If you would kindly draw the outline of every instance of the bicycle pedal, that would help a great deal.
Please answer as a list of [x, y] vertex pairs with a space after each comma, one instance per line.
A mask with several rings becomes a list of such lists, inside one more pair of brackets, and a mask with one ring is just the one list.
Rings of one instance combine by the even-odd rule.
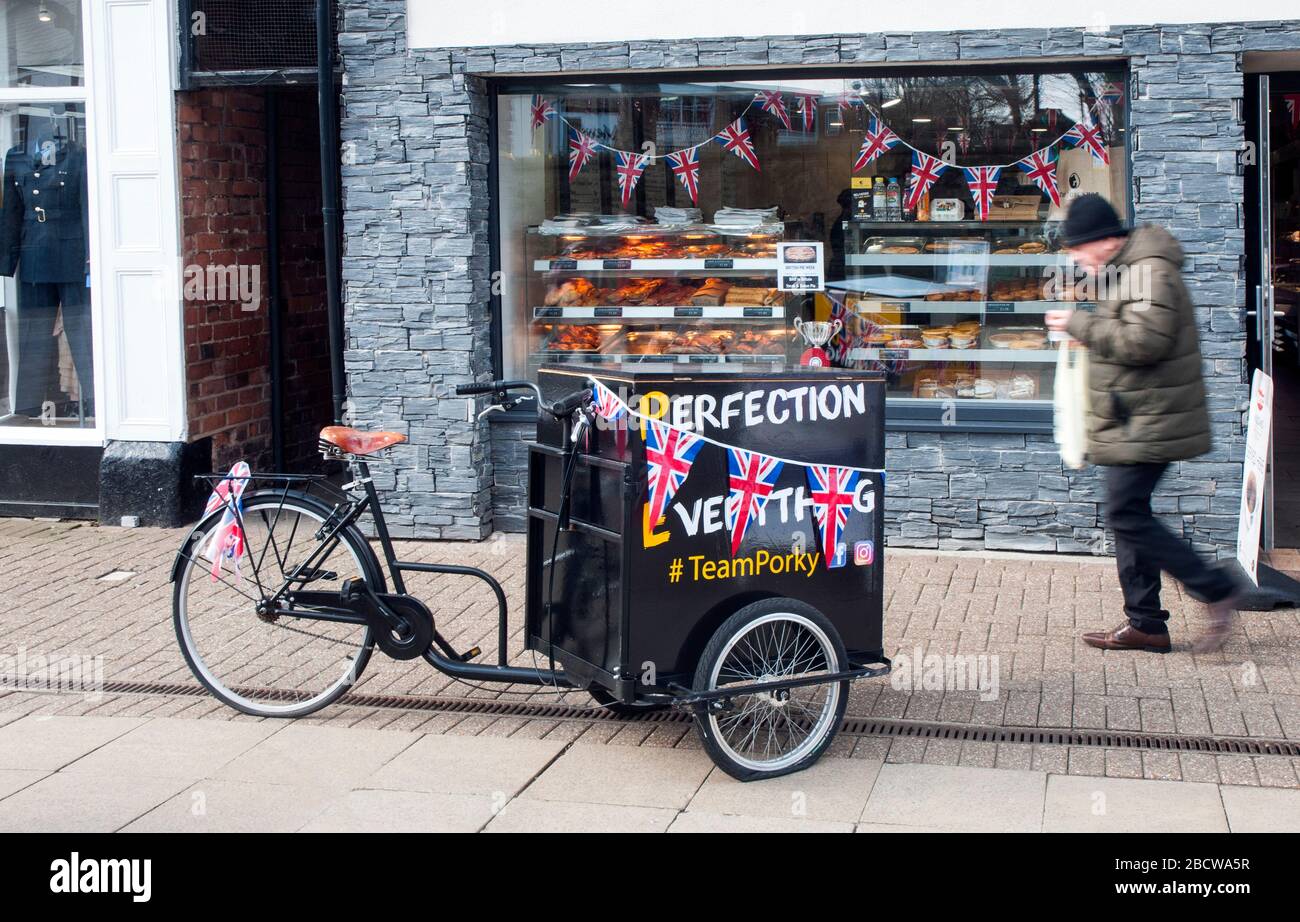
[[479, 656], [482, 652], [480, 647], [475, 646], [459, 656], [459, 660], [462, 662], [466, 662]]

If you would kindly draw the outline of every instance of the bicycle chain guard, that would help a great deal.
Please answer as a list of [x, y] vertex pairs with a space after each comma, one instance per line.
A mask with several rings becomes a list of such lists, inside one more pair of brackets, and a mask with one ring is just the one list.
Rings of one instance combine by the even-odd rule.
[[434, 629], [432, 613], [422, 602], [409, 596], [399, 595], [378, 595], [387, 608], [406, 622], [406, 628], [400, 637], [395, 634], [381, 613], [374, 611], [369, 616], [376, 643], [384, 653], [397, 660], [409, 660], [421, 656], [432, 644]]

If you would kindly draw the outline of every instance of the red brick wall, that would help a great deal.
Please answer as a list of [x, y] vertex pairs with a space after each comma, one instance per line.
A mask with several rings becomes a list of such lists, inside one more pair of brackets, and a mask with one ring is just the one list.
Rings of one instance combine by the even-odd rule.
[[213, 470], [224, 470], [241, 457], [255, 468], [269, 468], [271, 452], [269, 340], [267, 298], [264, 96], [261, 90], [211, 88], [178, 93], [178, 119], [183, 266], [260, 265], [261, 301], [256, 311], [246, 311], [235, 301], [186, 300], [184, 304], [187, 396], [190, 440], [212, 437]]
[[[190, 440], [212, 437], [213, 470], [224, 470], [241, 457], [255, 468], [272, 468], [271, 379], [267, 237], [265, 89], [213, 88], [178, 93], [184, 265], [260, 265], [262, 298], [256, 311], [244, 311], [237, 302], [185, 301], [187, 393]], [[308, 88], [278, 89], [279, 213], [283, 352], [282, 427], [285, 467], [293, 472], [317, 469], [316, 439], [320, 428], [330, 422], [331, 410], [320, 188], [319, 138], [314, 89]]]

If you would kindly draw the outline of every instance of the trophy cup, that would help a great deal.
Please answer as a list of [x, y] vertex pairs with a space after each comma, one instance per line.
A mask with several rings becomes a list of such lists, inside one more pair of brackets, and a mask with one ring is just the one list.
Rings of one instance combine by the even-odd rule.
[[837, 318], [831, 321], [804, 321], [797, 316], [794, 320], [794, 328], [803, 338], [809, 347], [803, 353], [800, 361], [801, 365], [816, 367], [828, 367], [831, 359], [823, 347], [843, 329], [843, 322]]

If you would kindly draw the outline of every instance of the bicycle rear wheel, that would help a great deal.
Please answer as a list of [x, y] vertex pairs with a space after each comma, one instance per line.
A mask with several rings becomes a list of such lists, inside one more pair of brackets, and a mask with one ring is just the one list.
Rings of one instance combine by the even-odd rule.
[[310, 607], [298, 606], [294, 613], [261, 617], [256, 606], [280, 589], [288, 575], [309, 559], [314, 564], [305, 584], [294, 587], [327, 592], [338, 591], [349, 577], [363, 577], [379, 592], [385, 587], [365, 537], [350, 527], [325, 544], [316, 535], [331, 510], [306, 495], [264, 490], [244, 497], [242, 517], [245, 531], [243, 553], [214, 571], [207, 543], [221, 522], [222, 509], [202, 521], [182, 551], [182, 564], [175, 583], [173, 604], [174, 626], [185, 660], [199, 681], [221, 701], [245, 713], [267, 717], [297, 717], [320, 710], [346, 692], [360, 676], [372, 653], [373, 641], [368, 625], [314, 619]]

